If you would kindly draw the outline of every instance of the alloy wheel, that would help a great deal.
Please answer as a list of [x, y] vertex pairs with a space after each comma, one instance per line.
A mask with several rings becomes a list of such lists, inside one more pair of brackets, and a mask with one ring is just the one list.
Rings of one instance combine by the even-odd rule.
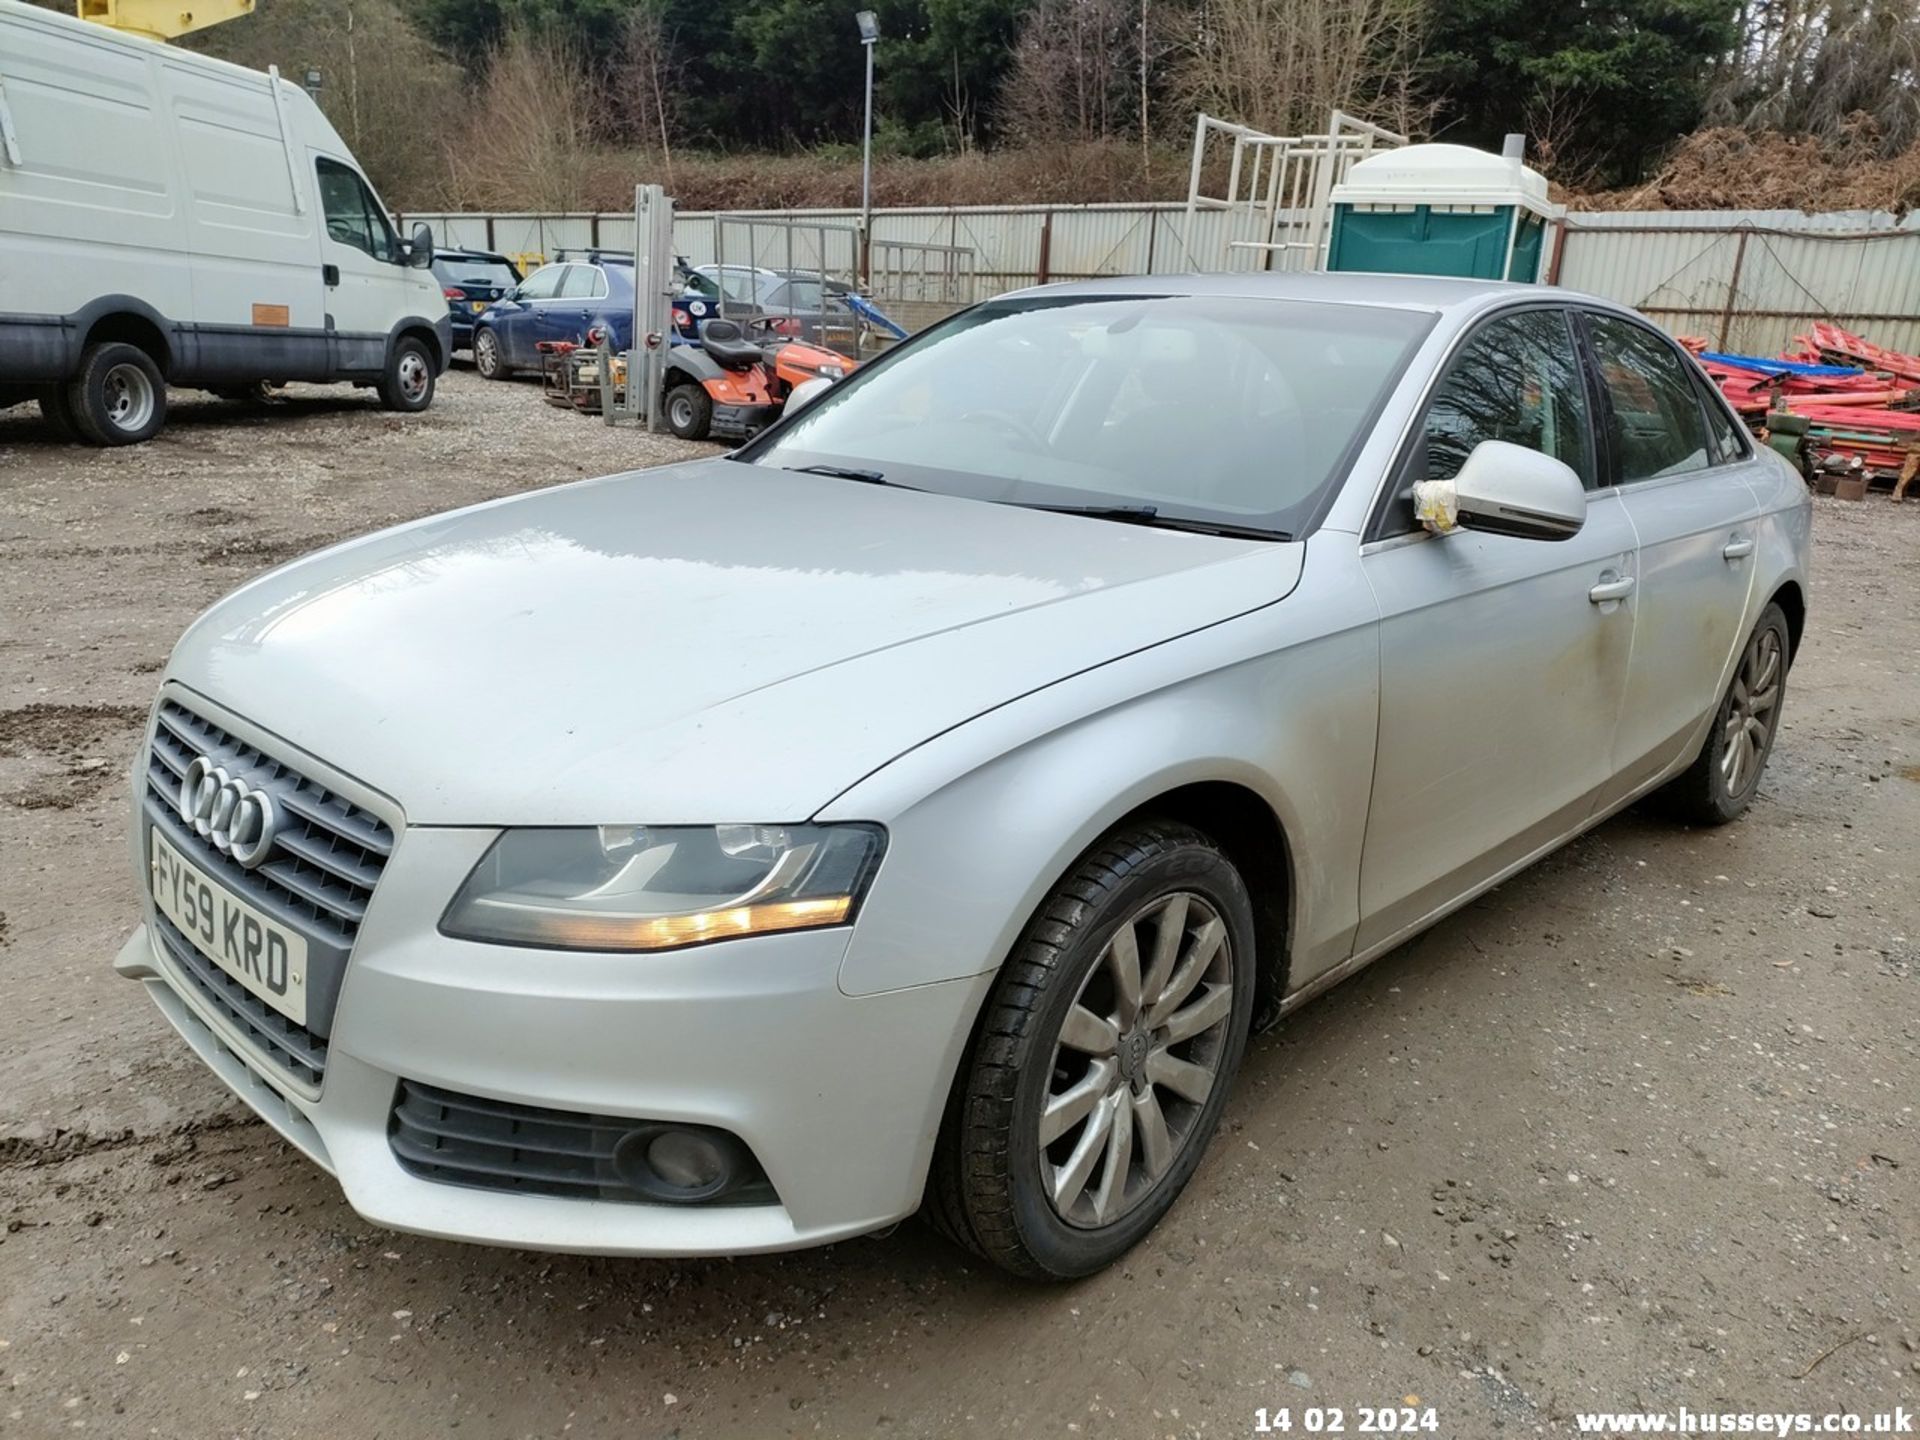
[[1142, 1204], [1168, 1174], [1192, 1137], [1203, 1107], [1218, 1080], [1234, 1007], [1233, 951], [1226, 923], [1207, 901], [1193, 892], [1177, 892], [1148, 902], [1116, 928], [1080, 987], [1056, 1042], [1038, 1124], [1042, 1188], [1059, 1218], [1078, 1229], [1103, 1228]]
[[1727, 711], [1722, 730], [1719, 767], [1729, 797], [1741, 795], [1757, 776], [1775, 721], [1784, 661], [1779, 631], [1763, 624], [1749, 641], [1730, 691]]

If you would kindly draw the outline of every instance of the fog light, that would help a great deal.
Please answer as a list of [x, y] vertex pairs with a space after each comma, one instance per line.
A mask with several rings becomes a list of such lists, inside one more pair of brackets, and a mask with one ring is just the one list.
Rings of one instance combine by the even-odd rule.
[[611, 1158], [614, 1169], [624, 1183], [651, 1199], [673, 1203], [699, 1203], [718, 1199], [747, 1180], [760, 1178], [743, 1144], [726, 1132], [705, 1127], [650, 1125], [627, 1132], [615, 1145]]
[[704, 1190], [726, 1179], [728, 1167], [719, 1147], [709, 1138], [691, 1132], [675, 1130], [660, 1133], [647, 1148], [646, 1159], [654, 1173], [674, 1186], [688, 1190]]

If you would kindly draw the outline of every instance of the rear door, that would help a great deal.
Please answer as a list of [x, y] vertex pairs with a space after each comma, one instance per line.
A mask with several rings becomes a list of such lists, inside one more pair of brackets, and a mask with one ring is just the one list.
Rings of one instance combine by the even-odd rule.
[[1755, 453], [1716, 398], [1710, 403], [1693, 365], [1665, 335], [1625, 316], [1588, 311], [1581, 315], [1589, 356], [1598, 378], [1611, 478], [1640, 541], [1639, 619], [1630, 677], [1615, 749], [1615, 776], [1602, 802], [1624, 796], [1680, 758], [1720, 696], [1744, 627], [1752, 584], [1757, 498], [1748, 481]]
[[[1635, 629], [1635, 537], [1618, 495], [1599, 493], [1592, 397], [1576, 351], [1569, 316], [1558, 304], [1504, 311], [1482, 322], [1455, 353], [1428, 404], [1390, 505], [1375, 520], [1362, 547], [1362, 567], [1380, 608], [1380, 711], [1376, 767], [1361, 868], [1361, 948], [1380, 943], [1583, 824], [1612, 771], [1616, 719], [1627, 682]], [[1414, 480], [1452, 478], [1477, 444], [1491, 438], [1524, 445], [1565, 461], [1590, 488], [1584, 527], [1567, 541], [1544, 541], [1459, 530], [1430, 535], [1414, 522], [1409, 496]]]
[[583, 343], [599, 299], [605, 296], [607, 290], [606, 279], [598, 267], [590, 264], [574, 263], [566, 266], [555, 298], [536, 304], [538, 318], [536, 332], [540, 340]]

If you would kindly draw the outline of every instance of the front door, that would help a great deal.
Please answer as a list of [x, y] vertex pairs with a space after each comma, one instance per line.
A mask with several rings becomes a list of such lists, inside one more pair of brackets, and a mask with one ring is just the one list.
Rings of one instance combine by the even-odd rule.
[[402, 290], [404, 255], [383, 207], [358, 172], [342, 161], [319, 155], [314, 161], [324, 225], [320, 244], [328, 328], [336, 375], [376, 375], [384, 368], [389, 332], [403, 311], [397, 302]]
[[[1566, 313], [1553, 305], [1503, 312], [1484, 322], [1455, 357], [1431, 400], [1393, 508], [1370, 532], [1361, 560], [1380, 612], [1380, 715], [1376, 766], [1362, 859], [1360, 949], [1385, 941], [1475, 886], [1512, 867], [1586, 820], [1611, 773], [1617, 715], [1627, 682], [1637, 614], [1635, 534], [1618, 496], [1591, 494], [1598, 473], [1589, 396]], [[1543, 541], [1466, 531], [1430, 535], [1416, 527], [1404, 496], [1416, 478], [1452, 478], [1475, 446], [1490, 438], [1526, 445], [1569, 463], [1591, 489], [1585, 524], [1567, 541]]]
[[1588, 312], [1582, 318], [1601, 385], [1604, 422], [1620, 496], [1640, 541], [1639, 617], [1632, 670], [1615, 749], [1616, 778], [1606, 800], [1624, 797], [1678, 760], [1717, 703], [1739, 646], [1752, 587], [1757, 498], [1745, 479], [1754, 455], [1718, 401], [1707, 396], [1671, 340], [1625, 317]]

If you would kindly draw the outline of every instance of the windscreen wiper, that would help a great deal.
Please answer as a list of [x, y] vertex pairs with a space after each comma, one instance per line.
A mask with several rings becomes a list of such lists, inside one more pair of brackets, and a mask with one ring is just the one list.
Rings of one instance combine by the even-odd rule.
[[1283, 531], [1194, 518], [1161, 515], [1157, 507], [1149, 505], [1107, 504], [1029, 504], [1022, 502], [1002, 502], [1040, 511], [1228, 537], [1283, 542], [1291, 540], [1291, 535]]
[[882, 472], [827, 464], [812, 464], [798, 467], [781, 467], [791, 471], [851, 480], [872, 484], [889, 484]]

